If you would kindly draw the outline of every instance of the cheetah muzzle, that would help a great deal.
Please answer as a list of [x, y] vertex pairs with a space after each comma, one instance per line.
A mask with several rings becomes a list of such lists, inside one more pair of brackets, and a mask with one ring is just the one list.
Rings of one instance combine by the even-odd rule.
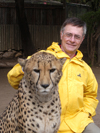
[[61, 59], [57, 59], [55, 56], [49, 53], [45, 52], [38, 52], [34, 54], [33, 54], [30, 59], [19, 59], [18, 61], [23, 68], [24, 74], [24, 75], [19, 85], [18, 91], [6, 109], [3, 113], [0, 118], [0, 133], [57, 133], [60, 124], [61, 106], [58, 90], [58, 84], [62, 75], [62, 67], [66, 59], [65, 58]]

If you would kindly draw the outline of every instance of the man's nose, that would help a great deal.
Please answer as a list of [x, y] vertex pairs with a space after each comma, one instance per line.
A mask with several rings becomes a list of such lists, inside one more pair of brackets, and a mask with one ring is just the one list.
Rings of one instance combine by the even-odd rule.
[[71, 36], [70, 40], [73, 42], [75, 42], [75, 36], [73, 36], [75, 35]]

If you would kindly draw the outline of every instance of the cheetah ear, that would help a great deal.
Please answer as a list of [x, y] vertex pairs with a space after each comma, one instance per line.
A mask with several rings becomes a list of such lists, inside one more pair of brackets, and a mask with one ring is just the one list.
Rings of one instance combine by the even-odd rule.
[[27, 59], [18, 58], [18, 63], [23, 67], [25, 67], [25, 65], [27, 61]]
[[67, 60], [65, 56], [64, 58], [61, 58], [60, 61], [63, 66], [66, 60]]

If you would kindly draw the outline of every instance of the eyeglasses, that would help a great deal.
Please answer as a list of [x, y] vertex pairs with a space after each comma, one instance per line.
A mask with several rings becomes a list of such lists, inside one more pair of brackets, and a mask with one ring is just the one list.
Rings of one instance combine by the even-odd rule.
[[67, 32], [63, 34], [66, 39], [70, 39], [74, 36], [74, 38], [76, 41], [80, 41], [82, 38], [83, 37], [76, 34], [74, 35], [72, 33], [67, 33]]

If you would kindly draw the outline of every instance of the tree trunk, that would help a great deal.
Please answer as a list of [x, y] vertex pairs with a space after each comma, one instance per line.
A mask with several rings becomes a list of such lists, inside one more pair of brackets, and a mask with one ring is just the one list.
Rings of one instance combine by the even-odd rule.
[[95, 52], [96, 46], [96, 42], [95, 38], [94, 38], [92, 33], [90, 34], [88, 34], [87, 37], [87, 46], [88, 56], [90, 60], [90, 65], [93, 66], [95, 61]]
[[25, 13], [24, 4], [24, 0], [15, 0], [16, 9], [17, 19], [18, 17], [18, 22], [21, 34], [22, 46], [22, 47], [24, 51], [24, 55], [27, 56], [33, 54], [35, 51], [36, 53], [36, 50], [32, 42], [32, 41], [30, 33], [28, 24], [27, 19]]

